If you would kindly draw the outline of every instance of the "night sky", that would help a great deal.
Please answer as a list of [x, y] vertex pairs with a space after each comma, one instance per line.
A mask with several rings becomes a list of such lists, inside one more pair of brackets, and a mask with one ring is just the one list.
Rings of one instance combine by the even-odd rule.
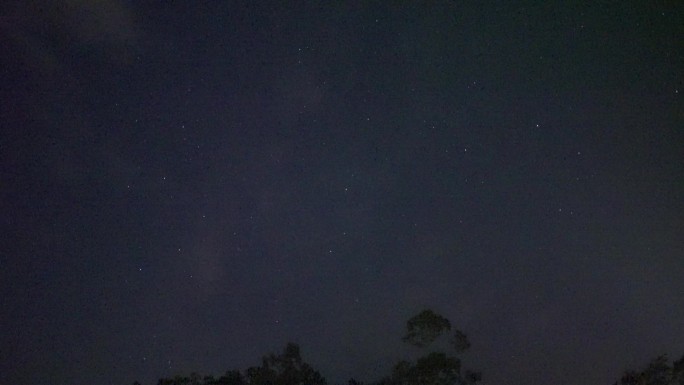
[[466, 366], [482, 370], [486, 384], [609, 384], [662, 352], [679, 359], [684, 349], [684, 3], [678, 1], [594, 1], [590, 2], [496, 1], [334, 2], [246, 1], [5, 0], [0, 11], [0, 384], [154, 384], [158, 378], [194, 371], [214, 375], [259, 364], [262, 354], [281, 351], [288, 340], [301, 344], [303, 358], [335, 385], [353, 377], [368, 382], [389, 374], [393, 364], [413, 352], [400, 342], [407, 318], [428, 307], [440, 313], [468, 335], [473, 347], [464, 357]]

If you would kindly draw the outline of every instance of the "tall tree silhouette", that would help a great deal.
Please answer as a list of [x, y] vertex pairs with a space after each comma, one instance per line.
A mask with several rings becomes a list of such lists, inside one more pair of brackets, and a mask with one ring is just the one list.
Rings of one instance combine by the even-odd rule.
[[[460, 358], [452, 354], [450, 355], [444, 352], [432, 351], [417, 359], [415, 363], [400, 361], [394, 367], [391, 375], [381, 380], [379, 385], [457, 385], [474, 384], [481, 381], [481, 373], [472, 371], [462, 371]], [[426, 348], [443, 335], [451, 331], [451, 325], [449, 320], [431, 310], [424, 310], [407, 321], [407, 331], [402, 340], [414, 346], [421, 348]], [[470, 347], [467, 335], [460, 330], [456, 330], [450, 341], [456, 355], [465, 351]]]
[[[420, 349], [427, 349], [439, 338], [447, 338], [450, 352], [428, 351], [414, 362], [400, 361], [394, 366], [391, 374], [374, 385], [472, 385], [481, 381], [481, 373], [472, 371], [462, 371], [461, 360], [458, 355], [469, 349], [471, 345], [466, 334], [459, 330], [455, 330], [450, 338], [446, 336], [452, 331], [450, 320], [430, 310], [424, 310], [407, 321], [405, 335], [403, 341]], [[299, 344], [288, 343], [281, 354], [270, 354], [263, 357], [260, 365], [251, 367], [243, 372], [236, 370], [229, 371], [219, 378], [208, 376], [203, 377], [196, 373], [185, 376], [176, 376], [172, 378], [161, 378], [156, 385], [327, 385], [325, 378], [302, 359]], [[363, 385], [363, 383], [351, 378], [348, 385]]]
[[299, 346], [293, 343], [288, 343], [281, 355], [271, 354], [263, 357], [261, 365], [248, 368], [244, 375], [238, 370], [227, 371], [225, 375], [218, 378], [211, 376], [201, 377], [198, 373], [193, 373], [188, 376], [176, 376], [172, 378], [161, 378], [156, 385], [326, 385], [326, 380], [321, 375], [302, 359]]
[[321, 375], [302, 359], [299, 346], [293, 343], [288, 343], [285, 348], [282, 354], [277, 356], [272, 354], [263, 358], [261, 366], [247, 369], [247, 377], [249, 385], [326, 385], [326, 381]]

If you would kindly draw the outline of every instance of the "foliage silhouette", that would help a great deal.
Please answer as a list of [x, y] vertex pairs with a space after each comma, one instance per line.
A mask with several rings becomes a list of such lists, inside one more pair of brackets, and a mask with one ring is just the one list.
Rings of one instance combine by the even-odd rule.
[[247, 369], [247, 377], [249, 385], [326, 385], [326, 380], [315, 370], [308, 364], [302, 360], [299, 345], [292, 343], [288, 343], [284, 350], [283, 354], [277, 356], [273, 354], [263, 358], [261, 366]]
[[[159, 379], [156, 385], [327, 385], [325, 378], [302, 359], [299, 346], [294, 343], [288, 343], [280, 355], [270, 354], [263, 357], [261, 365], [251, 367], [244, 371], [230, 370], [220, 377], [207, 376], [203, 377], [196, 373], [192, 373], [188, 376], [177, 376]], [[482, 373], [469, 370], [462, 371], [462, 363], [459, 357], [435, 350], [418, 358], [415, 363], [403, 360], [394, 365], [391, 374], [372, 385], [473, 385], [482, 381]], [[684, 385], [684, 355], [670, 365], [666, 354], [653, 359], [642, 371], [627, 370], [613, 385]], [[430, 310], [425, 310], [407, 321], [407, 332], [402, 341], [421, 348], [425, 348], [446, 332], [451, 331], [451, 325], [448, 319]], [[471, 345], [466, 334], [457, 329], [449, 341], [456, 354], [461, 353], [469, 349]], [[351, 378], [346, 385], [364, 385], [364, 383]], [[141, 385], [137, 380], [132, 385]]]
[[646, 368], [639, 372], [631, 370], [625, 372], [619, 381], [614, 383], [614, 385], [684, 385], [684, 355], [670, 366], [666, 355], [661, 355], [651, 361]]
[[443, 333], [452, 329], [449, 320], [436, 313], [429, 309], [421, 312], [407, 321], [407, 334], [403, 337], [403, 341], [418, 347], [424, 347], [430, 344]]
[[[394, 367], [390, 376], [381, 380], [377, 385], [450, 385], [473, 384], [480, 382], [482, 378], [481, 373], [472, 371], [461, 372], [461, 361], [458, 357], [441, 352], [430, 352], [416, 360], [415, 364], [405, 361], [399, 361]], [[407, 323], [407, 334], [403, 337], [403, 341], [415, 346], [423, 348], [428, 346], [444, 333], [451, 330], [451, 325], [448, 319], [428, 309], [411, 318]], [[467, 350], [470, 346], [467, 335], [457, 329], [450, 342], [456, 353], [461, 353]]]
[[[261, 365], [251, 367], [242, 372], [238, 370], [227, 371], [224, 375], [218, 378], [211, 376], [202, 377], [197, 373], [193, 373], [188, 376], [178, 376], [160, 379], [156, 385], [327, 385], [325, 378], [302, 359], [299, 345], [289, 342], [280, 355], [270, 354], [262, 358]], [[413, 363], [406, 361], [399, 361], [394, 367], [391, 374], [373, 385], [458, 385], [475, 384], [481, 381], [481, 373], [470, 371], [461, 372], [461, 360], [457, 356], [437, 351], [425, 353]], [[407, 321], [407, 332], [402, 340], [418, 348], [425, 348], [445, 333], [451, 331], [451, 325], [448, 319], [430, 310], [424, 310]], [[470, 347], [470, 343], [463, 332], [456, 330], [450, 341], [455, 354], [462, 353]], [[348, 385], [364, 385], [353, 378], [349, 380]]]
[[288, 343], [282, 354], [278, 355], [273, 354], [263, 357], [261, 366], [251, 367], [246, 370], [244, 375], [238, 370], [229, 371], [218, 379], [211, 376], [202, 377], [196, 373], [192, 373], [189, 377], [177, 376], [170, 378], [161, 378], [156, 385], [326, 385], [326, 381], [321, 375], [302, 359], [299, 346], [293, 343]]

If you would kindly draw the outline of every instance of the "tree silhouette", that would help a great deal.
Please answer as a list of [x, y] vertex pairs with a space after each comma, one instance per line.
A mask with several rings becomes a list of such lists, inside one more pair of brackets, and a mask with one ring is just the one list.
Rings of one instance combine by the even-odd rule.
[[631, 370], [625, 372], [619, 381], [613, 385], [684, 385], [684, 355], [677, 361], [673, 362], [672, 367], [668, 363], [668, 359], [666, 355], [661, 355], [651, 361], [645, 369], [639, 372]]
[[247, 385], [245, 378], [239, 370], [231, 370], [226, 372], [223, 376], [219, 377], [213, 385]]
[[193, 373], [188, 376], [176, 376], [172, 378], [161, 378], [156, 385], [326, 385], [326, 381], [321, 375], [302, 359], [299, 346], [293, 343], [288, 343], [282, 354], [278, 355], [273, 354], [263, 357], [261, 366], [248, 367], [244, 376], [239, 370], [232, 370], [217, 379], [212, 376], [201, 377], [198, 373]]
[[[450, 385], [473, 384], [481, 381], [481, 373], [470, 371], [461, 372], [461, 361], [458, 357], [441, 352], [430, 352], [416, 360], [415, 364], [405, 361], [399, 361], [394, 367], [390, 376], [381, 380], [378, 385]], [[425, 310], [407, 321], [407, 333], [402, 340], [416, 347], [425, 348], [446, 332], [451, 331], [451, 325], [448, 319], [430, 310]], [[451, 340], [455, 353], [462, 353], [470, 347], [470, 343], [463, 332], [456, 330]]]
[[[263, 357], [260, 366], [253, 366], [242, 372], [238, 370], [230, 370], [218, 378], [207, 376], [203, 377], [196, 373], [192, 373], [188, 376], [179, 376], [158, 379], [157, 385], [327, 385], [325, 378], [302, 359], [299, 345], [289, 342], [280, 355], [270, 354]], [[394, 365], [390, 374], [371, 385], [474, 385], [482, 381], [482, 374], [476, 371], [462, 370], [462, 362], [459, 355], [469, 349], [471, 345], [466, 334], [459, 330], [454, 330], [447, 343], [438, 346], [450, 346], [451, 353], [439, 351], [427, 351], [414, 362], [401, 360]], [[666, 354], [653, 359], [642, 371], [627, 370], [614, 385], [684, 385], [684, 356], [670, 365]], [[431, 310], [427, 309], [410, 318], [406, 324], [406, 333], [401, 340], [415, 347], [425, 349], [438, 339], [451, 331], [452, 327], [449, 320]], [[351, 378], [346, 385], [364, 385], [364, 383]], [[137, 381], [132, 385], [141, 385]]]
[[450, 331], [451, 325], [447, 319], [429, 309], [421, 312], [407, 321], [407, 334], [403, 337], [403, 341], [418, 347], [425, 347], [431, 343], [445, 331]]
[[247, 376], [249, 385], [326, 385], [326, 380], [316, 371], [302, 359], [299, 346], [293, 343], [288, 343], [281, 355], [277, 356], [273, 354], [263, 358], [261, 366], [247, 369]]
[[[211, 376], [202, 377], [197, 373], [192, 373], [188, 376], [179, 376], [158, 379], [157, 385], [326, 385], [326, 379], [302, 359], [299, 344], [288, 343], [281, 354], [270, 354], [262, 357], [261, 365], [250, 367], [243, 372], [236, 370], [227, 371], [224, 375], [218, 378]], [[467, 370], [463, 372], [460, 358], [455, 355], [464, 352], [471, 346], [465, 333], [459, 330], [455, 330], [449, 341], [453, 350], [452, 354], [438, 351], [427, 352], [413, 363], [408, 361], [400, 361], [394, 366], [390, 375], [382, 379], [373, 385], [469, 385], [481, 382], [481, 373]], [[408, 320], [406, 325], [407, 331], [403, 341], [421, 349], [426, 347], [445, 334], [451, 331], [451, 325], [448, 319], [428, 309], [421, 312]], [[364, 385], [353, 378], [349, 380], [348, 385]], [[137, 381], [134, 385], [140, 385]]]

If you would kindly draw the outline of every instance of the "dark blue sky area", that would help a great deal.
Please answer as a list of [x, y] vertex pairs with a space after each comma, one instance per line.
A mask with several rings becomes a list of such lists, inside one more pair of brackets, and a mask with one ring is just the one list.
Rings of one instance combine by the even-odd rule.
[[486, 384], [609, 384], [626, 368], [638, 366], [662, 352], [678, 358], [684, 351], [684, 45], [684, 5], [679, 2], [598, 1], [580, 5], [533, 1], [301, 2], [154, 2], [62, 0], [9, 1], [0, 5], [0, 349], [0, 384], [153, 384], [160, 377], [193, 371], [217, 374], [258, 364], [261, 356], [294, 341], [301, 345], [303, 357], [335, 385], [352, 377], [369, 382], [388, 374], [394, 362], [412, 354], [400, 345], [406, 319], [426, 307], [439, 311], [468, 334], [473, 346], [463, 360], [482, 371]]

